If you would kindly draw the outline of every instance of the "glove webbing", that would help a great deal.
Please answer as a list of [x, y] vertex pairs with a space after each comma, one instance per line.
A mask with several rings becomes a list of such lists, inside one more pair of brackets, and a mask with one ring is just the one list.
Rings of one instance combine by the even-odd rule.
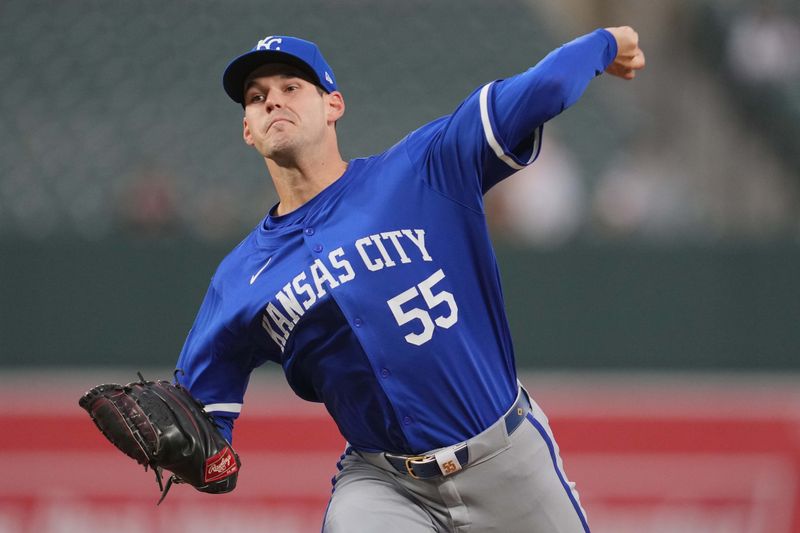
[[[162, 467], [154, 467], [153, 470], [158, 485], [161, 492], [161, 496], [156, 505], [159, 506], [165, 498], [171, 487], [174, 484], [185, 483], [179, 477], [173, 474], [167, 479], [166, 485], [163, 484], [163, 477], [162, 473], [163, 469]], [[146, 381], [141, 372], [137, 372], [141, 384], [144, 385]], [[177, 372], [180, 371], [176, 369], [174, 374], [177, 378]], [[157, 395], [163, 402], [164, 400], [158, 393]], [[147, 465], [145, 465], [145, 470], [147, 470]]]

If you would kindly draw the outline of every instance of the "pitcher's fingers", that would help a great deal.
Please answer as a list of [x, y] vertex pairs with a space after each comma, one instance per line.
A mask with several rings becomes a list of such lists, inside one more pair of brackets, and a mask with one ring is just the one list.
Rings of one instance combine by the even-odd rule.
[[630, 68], [639, 70], [644, 68], [646, 64], [645, 56], [643, 51], [639, 50], [637, 54], [633, 57], [630, 63]]

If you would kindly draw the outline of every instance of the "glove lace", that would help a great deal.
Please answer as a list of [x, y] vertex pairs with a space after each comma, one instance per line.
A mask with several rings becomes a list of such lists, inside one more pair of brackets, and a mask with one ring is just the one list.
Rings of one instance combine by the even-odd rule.
[[158, 483], [159, 488], [162, 492], [161, 496], [157, 503], [157, 507], [164, 500], [172, 485], [175, 484], [185, 483], [180, 478], [173, 474], [167, 480], [166, 485], [162, 485], [162, 477], [160, 472], [161, 468], [154, 469], [156, 475], [156, 479]]

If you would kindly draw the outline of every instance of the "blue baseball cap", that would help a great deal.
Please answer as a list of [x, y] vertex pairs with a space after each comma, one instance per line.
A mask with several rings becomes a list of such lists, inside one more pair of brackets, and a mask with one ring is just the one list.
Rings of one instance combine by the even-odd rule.
[[237, 57], [228, 65], [223, 75], [223, 86], [225, 91], [231, 99], [238, 103], [242, 104], [244, 99], [244, 84], [247, 76], [260, 66], [271, 63], [284, 63], [295, 66], [310, 74], [313, 81], [328, 93], [338, 89], [333, 72], [315, 43], [298, 38], [287, 36], [268, 36], [258, 41], [256, 45], [248, 52]]

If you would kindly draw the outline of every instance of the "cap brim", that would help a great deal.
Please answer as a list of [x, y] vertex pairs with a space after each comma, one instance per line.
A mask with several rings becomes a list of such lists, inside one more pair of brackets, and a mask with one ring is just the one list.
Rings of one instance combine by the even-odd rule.
[[244, 84], [247, 78], [254, 70], [263, 65], [273, 63], [284, 63], [298, 68], [308, 75], [313, 83], [322, 86], [318, 77], [310, 66], [295, 56], [280, 51], [270, 50], [253, 50], [242, 55], [232, 61], [226, 69], [223, 75], [223, 86], [225, 91], [231, 99], [238, 103], [242, 104], [244, 99]]

